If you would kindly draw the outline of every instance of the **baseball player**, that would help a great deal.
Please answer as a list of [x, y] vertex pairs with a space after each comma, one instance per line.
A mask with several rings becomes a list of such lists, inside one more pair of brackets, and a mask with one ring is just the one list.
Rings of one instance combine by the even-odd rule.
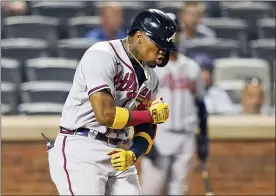
[[[195, 129], [199, 126], [200, 130], [198, 137], [198, 157], [204, 162], [207, 158], [208, 147], [207, 124], [207, 113], [204, 101], [204, 89], [200, 77], [200, 67], [195, 61], [179, 53], [171, 53], [169, 62], [166, 67], [161, 69], [157, 68], [155, 70], [160, 82], [159, 96], [163, 97], [170, 106], [170, 117], [166, 123], [158, 125], [158, 134], [155, 140], [155, 144], [157, 151], [157, 156], [155, 162], [151, 165], [143, 163], [148, 160], [144, 157], [142, 163], [142, 177], [141, 179], [143, 193], [147, 195], [153, 195], [160, 194], [161, 188], [165, 187], [165, 195], [184, 195], [187, 191], [187, 176], [190, 169], [190, 163], [194, 154], [196, 145]], [[175, 14], [167, 14], [171, 17], [177, 22]], [[154, 179], [154, 182], [149, 180]]]
[[[155, 135], [154, 125], [167, 121], [169, 114], [168, 104], [160, 101], [154, 105], [152, 101], [156, 99], [159, 86], [157, 77], [153, 69], [156, 65], [162, 67], [166, 65], [171, 51], [177, 51], [173, 38], [177, 30], [175, 22], [160, 10], [150, 9], [142, 12], [136, 16], [126, 38], [122, 40], [115, 40], [100, 42], [90, 47], [84, 54], [76, 70], [71, 90], [65, 103], [60, 122], [60, 129], [53, 146], [49, 151], [49, 165], [51, 177], [60, 195], [141, 195], [141, 190], [134, 162], [142, 155], [150, 151]], [[128, 149], [122, 148], [121, 144], [128, 141], [129, 127], [134, 127], [134, 134], [132, 142]]]

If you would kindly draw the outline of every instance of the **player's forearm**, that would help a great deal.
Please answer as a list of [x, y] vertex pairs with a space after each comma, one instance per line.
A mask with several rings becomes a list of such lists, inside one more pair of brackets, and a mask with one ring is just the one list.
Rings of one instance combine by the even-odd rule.
[[107, 126], [114, 129], [121, 129], [125, 127], [134, 126], [143, 124], [148, 123], [153, 123], [153, 120], [151, 114], [149, 110], [139, 110], [129, 111], [128, 109], [119, 107], [115, 107], [108, 110], [107, 109], [102, 111], [102, 114], [96, 116], [96, 119], [100, 125]]
[[148, 123], [153, 123], [152, 115], [151, 114], [149, 110], [141, 110], [143, 111], [137, 110], [133, 110], [135, 111], [130, 111], [130, 115], [129, 120], [127, 125], [130, 126], [135, 126]]
[[133, 137], [132, 144], [129, 150], [133, 151], [135, 154], [137, 158], [144, 154], [145, 154], [149, 153], [152, 147], [154, 138], [155, 138], [156, 132], [156, 125], [150, 124], [140, 124], [142, 125], [135, 126], [134, 129], [135, 133]]
[[169, 117], [169, 108], [167, 103], [155, 103], [150, 106], [148, 110], [142, 110], [130, 111], [126, 108], [116, 107], [116, 113], [114, 121], [111, 127], [109, 128], [116, 129], [121, 129], [125, 127], [132, 126], [134, 126], [147, 123], [156, 124], [162, 123], [166, 122]]
[[126, 108], [116, 106], [114, 100], [114, 99], [110, 93], [106, 90], [102, 90], [102, 91], [95, 93], [94, 94], [90, 96], [90, 101], [97, 121], [100, 125], [109, 127], [113, 129], [122, 129], [122, 128], [130, 126], [134, 126], [145, 123], [152, 123], [153, 119], [150, 111], [149, 110], [137, 111], [130, 111]]
[[150, 106], [148, 110], [142, 110], [131, 111], [126, 108], [120, 107], [115, 104], [114, 98], [108, 90], [104, 88], [104, 90], [94, 93], [90, 95], [90, 102], [94, 112], [97, 122], [101, 125], [106, 126], [112, 129], [122, 129], [126, 127], [139, 125], [140, 124], [149, 123], [156, 124], [165, 122], [169, 116], [169, 108], [167, 103], [157, 103]]
[[100, 125], [109, 127], [112, 126], [116, 113], [116, 108], [114, 99], [110, 93], [107, 89], [104, 89], [104, 90], [94, 93], [89, 97], [91, 105], [93, 109], [94, 113], [96, 119], [99, 124]]
[[115, 116], [112, 123], [109, 127], [115, 129], [121, 129], [125, 127], [134, 126], [146, 123], [152, 123], [153, 121], [152, 116], [149, 110], [145, 110], [139, 111], [137, 110], [131, 111], [126, 108], [118, 107], [115, 108], [116, 111], [114, 116]]
[[112, 126], [115, 116], [116, 115], [115, 108], [114, 109], [106, 110], [103, 111], [102, 114], [95, 115], [96, 119], [100, 126], [101, 125], [109, 127]]
[[140, 137], [135, 137], [137, 138], [133, 138], [132, 144], [130, 148], [128, 149], [135, 153], [137, 160], [141, 155], [146, 154], [146, 153], [148, 149], [150, 144], [144, 139]]

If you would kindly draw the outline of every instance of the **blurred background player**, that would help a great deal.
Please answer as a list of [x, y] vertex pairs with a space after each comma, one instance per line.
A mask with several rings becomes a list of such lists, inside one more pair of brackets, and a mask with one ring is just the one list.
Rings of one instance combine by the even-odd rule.
[[126, 37], [126, 34], [121, 28], [123, 22], [122, 17], [122, 9], [119, 3], [113, 2], [104, 2], [99, 5], [101, 5], [100, 10], [101, 26], [95, 28], [88, 32], [85, 36], [85, 38], [102, 41], [118, 39], [122, 39]]
[[222, 89], [221, 89], [214, 85], [213, 80], [213, 73], [215, 68], [213, 62], [213, 60], [208, 54], [204, 53], [197, 53], [192, 56], [192, 58], [200, 65], [201, 69], [201, 77], [205, 90], [205, 94], [204, 99], [206, 104], [207, 110], [209, 114], [228, 114], [233, 113], [233, 105], [231, 99], [227, 93]]
[[[161, 188], [165, 187], [165, 195], [183, 195], [187, 193], [188, 182], [187, 178], [191, 168], [191, 161], [194, 155], [196, 142], [195, 131], [199, 125], [200, 132], [197, 137], [198, 145], [198, 155], [201, 161], [207, 161], [208, 147], [207, 118], [207, 113], [204, 101], [204, 88], [201, 81], [199, 65], [193, 60], [179, 53], [171, 53], [169, 62], [167, 66], [161, 69], [155, 69], [159, 79], [160, 87], [158, 96], [164, 98], [170, 105], [171, 111], [169, 120], [166, 123], [158, 125], [158, 133], [155, 140], [155, 145], [158, 153], [155, 161], [151, 165], [146, 157], [142, 162], [142, 186], [143, 194], [148, 195], [160, 194]], [[168, 13], [169, 16], [177, 22], [175, 14]]]
[[184, 7], [180, 13], [180, 19], [181, 31], [179, 37], [179, 47], [181, 52], [185, 52], [185, 46], [187, 46], [187, 44], [192, 44], [193, 39], [204, 38], [215, 38], [216, 36], [215, 32], [210, 28], [202, 24], [201, 21], [202, 16], [203, 12], [203, 4], [197, 1], [190, 1], [184, 3]]

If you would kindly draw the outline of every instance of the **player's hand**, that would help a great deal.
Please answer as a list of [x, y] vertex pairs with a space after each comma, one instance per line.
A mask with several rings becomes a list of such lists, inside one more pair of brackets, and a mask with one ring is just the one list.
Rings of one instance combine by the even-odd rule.
[[121, 171], [125, 171], [126, 170], [136, 162], [136, 157], [135, 153], [129, 150], [119, 149], [115, 149], [107, 153], [107, 155], [111, 156], [111, 163], [113, 167], [117, 170]]
[[151, 105], [149, 108], [149, 110], [151, 113], [153, 121], [153, 124], [158, 124], [166, 122], [169, 117], [169, 107], [167, 103], [165, 103], [161, 100], [155, 100]]

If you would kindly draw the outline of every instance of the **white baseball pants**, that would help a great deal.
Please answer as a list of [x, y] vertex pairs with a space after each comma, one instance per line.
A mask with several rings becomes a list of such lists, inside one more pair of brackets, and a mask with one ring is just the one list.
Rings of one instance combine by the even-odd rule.
[[60, 195], [142, 195], [136, 168], [132, 166], [125, 172], [123, 173], [114, 169], [111, 164], [110, 158], [107, 154], [107, 152], [117, 147], [115, 146], [111, 146], [102, 141], [95, 140], [91, 134], [87, 137], [74, 135], [65, 135], [59, 133], [55, 141], [55, 145], [48, 153], [50, 173], [52, 179], [55, 184]]
[[[141, 160], [141, 181], [142, 191], [144, 195], [159, 195], [163, 188], [165, 187], [165, 195], [185, 195], [188, 190], [188, 178], [187, 180], [188, 175], [191, 170], [191, 165], [195, 150], [195, 136], [194, 132], [185, 133], [185, 138], [181, 146], [175, 153], [170, 156], [163, 156], [161, 154], [158, 158], [157, 165], [153, 165], [149, 159], [145, 157]], [[167, 142], [173, 142], [172, 140]]]

